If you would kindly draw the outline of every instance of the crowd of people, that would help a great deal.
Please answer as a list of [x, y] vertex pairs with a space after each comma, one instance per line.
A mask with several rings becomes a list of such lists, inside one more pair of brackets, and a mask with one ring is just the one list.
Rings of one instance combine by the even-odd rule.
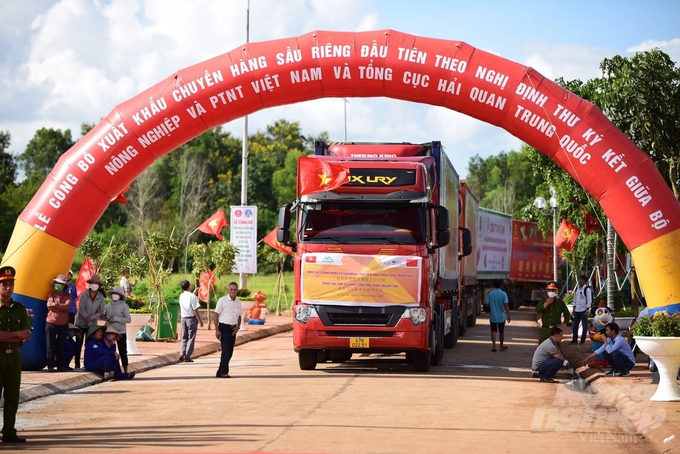
[[[135, 378], [135, 371], [128, 371], [126, 324], [131, 322], [130, 309], [125, 300], [131, 295], [136, 282], [131, 283], [127, 274], [121, 279], [121, 284], [104, 293], [104, 285], [99, 275], [94, 274], [87, 281], [88, 287], [79, 295], [72, 280], [74, 274], [70, 270], [66, 275], [60, 274], [48, 282], [52, 288], [47, 296], [45, 327], [48, 372], [85, 371], [102, 374], [104, 379], [129, 380]], [[0, 270], [0, 393], [4, 397], [2, 439], [3, 443], [24, 443], [27, 439], [18, 435], [15, 426], [20, 394], [22, 363], [20, 348], [22, 344], [30, 339], [33, 326], [31, 316], [25, 306], [12, 298], [17, 271], [12, 266], [2, 266]], [[235, 282], [230, 282], [228, 295], [219, 299], [214, 313], [215, 331], [216, 338], [221, 342], [222, 351], [220, 363], [216, 374], [216, 378], [230, 378], [229, 365], [241, 321], [242, 305], [237, 296], [238, 286]], [[198, 325], [203, 326], [197, 297], [191, 292], [191, 284], [184, 280], [181, 285], [183, 291], [180, 301], [183, 332], [179, 362], [191, 362]], [[110, 303], [105, 305], [105, 294], [110, 298]], [[69, 366], [73, 360], [75, 368]]]

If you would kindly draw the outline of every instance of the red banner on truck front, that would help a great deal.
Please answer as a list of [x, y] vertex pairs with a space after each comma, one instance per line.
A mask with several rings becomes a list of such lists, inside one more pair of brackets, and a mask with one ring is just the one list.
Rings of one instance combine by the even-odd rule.
[[510, 280], [536, 281], [545, 282], [553, 279], [553, 260], [552, 256], [553, 248], [552, 242], [541, 233], [536, 223], [512, 220], [512, 248], [510, 274]]
[[304, 303], [315, 304], [339, 304], [344, 305], [367, 304], [414, 304], [420, 302], [421, 286], [421, 258], [406, 256], [371, 256], [334, 253], [303, 253], [301, 277], [301, 298]]

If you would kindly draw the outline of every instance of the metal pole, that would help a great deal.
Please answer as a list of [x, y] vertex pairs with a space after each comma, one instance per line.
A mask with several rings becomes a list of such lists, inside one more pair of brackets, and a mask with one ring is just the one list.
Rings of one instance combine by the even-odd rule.
[[555, 244], [556, 232], [557, 228], [556, 213], [556, 207], [553, 207], [553, 265], [553, 279], [557, 285], [558, 279], [558, 260], [557, 247]]
[[187, 261], [188, 251], [189, 237], [195, 233], [199, 229], [196, 229], [193, 231], [188, 235], [187, 234], [186, 243], [185, 252], [184, 271], [185, 276], [187, 273]]
[[347, 103], [347, 99], [345, 98], [343, 98], [344, 114], [344, 143], [347, 143], [347, 111], [346, 107]]
[[[241, 202], [242, 206], [247, 206], [247, 194], [248, 172], [248, 117], [244, 116], [243, 135], [242, 160], [242, 173], [241, 196]], [[246, 21], [246, 43], [249, 43], [249, 0], [247, 1]], [[240, 273], [239, 278], [240, 283], [239, 287], [242, 288], [246, 287], [246, 273]]]
[[614, 255], [615, 243], [614, 238], [615, 238], [613, 226], [610, 220], [608, 218], [607, 223], [607, 294], [607, 307], [612, 311], [614, 311], [614, 292], [615, 288], [614, 283]]

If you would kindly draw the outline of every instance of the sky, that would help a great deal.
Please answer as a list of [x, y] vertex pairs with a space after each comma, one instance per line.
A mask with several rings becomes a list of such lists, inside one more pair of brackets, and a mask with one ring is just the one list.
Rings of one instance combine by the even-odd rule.
[[[358, 31], [389, 29], [425, 37], [464, 41], [470, 45], [533, 68], [547, 77], [588, 80], [599, 76], [599, 62], [616, 55], [629, 56], [658, 46], [676, 62], [680, 61], [680, 0], [521, 1], [393, 0], [1, 0], [0, 11], [0, 130], [11, 132], [10, 153], [20, 154], [39, 128], [71, 129], [73, 139], [79, 139], [81, 123], [97, 123], [115, 107], [179, 70], [227, 52], [246, 43], [246, 16], [249, 8], [249, 41], [254, 42], [297, 36], [317, 30]], [[348, 141], [426, 142], [440, 140], [459, 174], [465, 178], [470, 157], [478, 155], [484, 158], [502, 151], [519, 150], [522, 142], [502, 129], [445, 108], [384, 98], [350, 98], [345, 106], [342, 99], [326, 98], [259, 111], [248, 117], [249, 135], [262, 130], [277, 120], [299, 121], [303, 134], [317, 135], [325, 130], [332, 141], [343, 141], [346, 127]], [[238, 119], [222, 126], [238, 138], [243, 136], [243, 119]]]

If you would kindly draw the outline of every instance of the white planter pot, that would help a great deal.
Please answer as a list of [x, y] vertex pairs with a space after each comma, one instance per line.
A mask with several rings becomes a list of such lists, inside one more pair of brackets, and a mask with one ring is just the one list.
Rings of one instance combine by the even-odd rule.
[[248, 329], [245, 323], [248, 311], [254, 307], [255, 301], [242, 301], [241, 303], [243, 312], [240, 325], [239, 330], [243, 331], [247, 331]]
[[660, 378], [656, 393], [649, 399], [652, 401], [680, 401], [680, 387], [678, 387], [677, 374], [680, 367], [680, 337], [649, 337], [641, 336], [635, 338], [636, 343], [643, 352], [652, 358], [657, 366]]
[[625, 330], [629, 329], [632, 323], [635, 319], [635, 317], [616, 317], [614, 321], [618, 325], [620, 330]]

